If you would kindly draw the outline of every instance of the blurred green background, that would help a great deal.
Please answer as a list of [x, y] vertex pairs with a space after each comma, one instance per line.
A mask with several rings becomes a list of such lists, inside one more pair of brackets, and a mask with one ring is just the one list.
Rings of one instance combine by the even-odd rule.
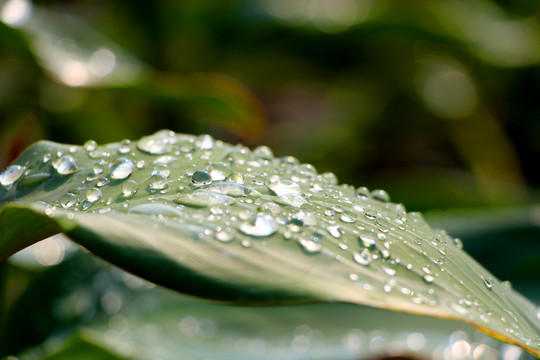
[[80, 145], [90, 138], [103, 143], [137, 138], [163, 128], [189, 133], [207, 133], [228, 142], [270, 146], [277, 156], [292, 155], [322, 171], [333, 171], [343, 183], [386, 189], [394, 202], [403, 202], [409, 210], [427, 211], [433, 223], [464, 239], [465, 249], [503, 280], [509, 278], [517, 289], [540, 303], [540, 201], [540, 2], [533, 0], [402, 1], [380, 0], [199, 0], [169, 1], [39, 0], [0, 0], [0, 168], [4, 168], [27, 146], [41, 138]]

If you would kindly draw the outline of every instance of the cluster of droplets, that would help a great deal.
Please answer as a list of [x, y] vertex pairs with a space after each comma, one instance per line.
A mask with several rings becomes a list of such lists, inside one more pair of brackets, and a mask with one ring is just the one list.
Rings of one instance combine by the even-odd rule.
[[[303, 253], [313, 256], [324, 256], [347, 265], [350, 270], [343, 276], [358, 286], [359, 290], [370, 291], [380, 285], [385, 292], [410, 300], [413, 304], [446, 305], [460, 316], [471, 316], [476, 321], [487, 323], [491, 321], [507, 322], [510, 336], [521, 336], [515, 328], [516, 320], [512, 318], [494, 319], [490, 309], [482, 309], [476, 304], [483, 294], [479, 292], [446, 304], [440, 297], [435, 285], [456, 283], [455, 274], [446, 267], [459, 271], [451, 261], [451, 255], [459, 252], [463, 243], [444, 232], [431, 229], [419, 213], [407, 212], [403, 205], [391, 203], [388, 193], [379, 189], [371, 191], [365, 187], [354, 188], [347, 185], [339, 185], [336, 176], [331, 173], [319, 174], [312, 165], [299, 163], [293, 156], [275, 158], [268, 147], [262, 146], [252, 150], [242, 146], [230, 146], [207, 135], [199, 136], [184, 135], [165, 130], [132, 143], [128, 140], [99, 147], [95, 141], [88, 141], [82, 148], [70, 147], [65, 151], [46, 153], [34, 172], [29, 164], [11, 165], [0, 176], [0, 183], [7, 191], [27, 178], [27, 183], [36, 185], [55, 175], [65, 179], [76, 175], [81, 183], [72, 182], [71, 189], [52, 201], [48, 213], [53, 217], [55, 207], [74, 211], [90, 211], [102, 214], [112, 211], [146, 215], [175, 227], [180, 233], [230, 246], [236, 243], [245, 248], [258, 244], [272, 246], [270, 241], [277, 233], [282, 241], [295, 242]], [[478, 279], [486, 291], [493, 292], [497, 285], [488, 275]], [[401, 281], [412, 276], [421, 278], [422, 288], [413, 281]], [[449, 293], [457, 289], [445, 288]], [[539, 339], [525, 339], [533, 342]]]

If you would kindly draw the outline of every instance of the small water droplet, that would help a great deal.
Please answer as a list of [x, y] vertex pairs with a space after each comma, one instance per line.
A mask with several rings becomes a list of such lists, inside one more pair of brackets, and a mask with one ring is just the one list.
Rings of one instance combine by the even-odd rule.
[[166, 178], [168, 178], [171, 172], [167, 164], [157, 164], [152, 171], [151, 175], [154, 175], [158, 174], [163, 176]]
[[101, 177], [97, 182], [96, 184], [98, 187], [102, 187], [107, 185], [109, 184], [111, 180], [109, 178], [105, 177]]
[[213, 149], [214, 145], [214, 139], [209, 135], [205, 134], [200, 136], [197, 142], [197, 146], [201, 149], [204, 150], [209, 150]]
[[212, 178], [210, 174], [206, 171], [202, 170], [198, 170], [193, 173], [191, 180], [192, 183], [199, 186], [208, 185], [212, 182]]
[[51, 160], [52, 156], [50, 153], [47, 153], [43, 155], [43, 162], [46, 163]]
[[206, 167], [206, 171], [210, 174], [213, 181], [221, 181], [226, 179], [227, 177], [231, 172], [232, 171], [229, 165], [222, 162], [215, 162]]
[[67, 193], [61, 198], [60, 202], [61, 206], [66, 209], [69, 208], [70, 208], [77, 204], [77, 196], [71, 193]]
[[384, 271], [387, 275], [391, 276], [394, 276], [396, 274], [396, 270], [393, 268], [386, 266], [382, 266], [382, 267], [383, 273]]
[[110, 163], [109, 170], [110, 177], [115, 180], [125, 179], [130, 176], [136, 165], [130, 159], [124, 158], [118, 158]]
[[325, 236], [324, 232], [319, 231], [315, 231], [308, 236], [306, 236], [303, 234], [299, 237], [298, 241], [301, 246], [303, 250], [310, 254], [318, 253], [322, 250], [323, 240]]
[[371, 220], [375, 220], [377, 217], [377, 211], [373, 209], [366, 209], [364, 213], [364, 215], [367, 219]]
[[137, 161], [136, 165], [137, 169], [142, 169], [146, 166], [146, 162], [144, 160], [141, 160]]
[[238, 172], [234, 172], [229, 175], [228, 180], [235, 183], [240, 184], [244, 184], [244, 175]]
[[360, 244], [366, 247], [371, 247], [375, 245], [377, 243], [378, 239], [377, 232], [371, 229], [365, 229], [359, 231], [359, 239], [360, 239], [362, 243]]
[[77, 171], [78, 167], [74, 158], [68, 155], [67, 155], [60, 157], [53, 161], [52, 165], [55, 170], [56, 170], [58, 174], [63, 175], [68, 175], [73, 173]]
[[87, 140], [83, 145], [84, 149], [88, 152], [95, 151], [97, 147], [97, 145], [96, 141], [92, 140]]
[[240, 225], [239, 230], [245, 234], [250, 236], [257, 237], [265, 237], [269, 236], [273, 234], [277, 231], [277, 225], [274, 219], [270, 215], [258, 213], [251, 222], [245, 222]]
[[122, 194], [126, 197], [132, 196], [133, 195], [137, 192], [138, 188], [138, 184], [135, 181], [131, 180], [126, 180], [122, 185]]
[[353, 255], [353, 259], [358, 263], [365, 266], [370, 265], [373, 259], [372, 253], [371, 252], [368, 248], [364, 248], [359, 252], [355, 252]]
[[492, 290], [493, 288], [493, 286], [490, 280], [486, 279], [483, 280], [484, 284], [488, 290]]
[[231, 242], [233, 239], [233, 235], [231, 231], [232, 230], [219, 230], [221, 231], [217, 231], [215, 234], [216, 239], [221, 242]]
[[99, 189], [95, 188], [92, 188], [87, 191], [86, 196], [87, 200], [92, 203], [98, 201], [102, 198], [102, 193]]
[[256, 158], [267, 160], [271, 160], [273, 158], [273, 154], [271, 149], [269, 147], [265, 146], [257, 146], [253, 151], [253, 156]]
[[384, 202], [389, 202], [390, 200], [389, 194], [384, 190], [378, 189], [371, 191], [371, 197], [374, 199]]
[[162, 190], [167, 188], [168, 186], [168, 181], [166, 177], [162, 175], [158, 174], [155, 174], [150, 177], [149, 182], [149, 187], [154, 190]]
[[0, 175], [0, 183], [4, 186], [9, 186], [16, 182], [16, 181], [20, 179], [26, 169], [24, 166], [16, 165], [11, 165], [3, 171]]
[[341, 214], [340, 219], [340, 220], [346, 223], [352, 223], [356, 222], [357, 218], [356, 212], [355, 212], [351, 210], [346, 210]]
[[132, 148], [131, 141], [128, 139], [124, 139], [120, 144], [118, 148], [118, 153], [121, 154], [126, 154], [130, 152], [131, 152]]
[[430, 282], [431, 284], [434, 280], [434, 277], [432, 275], [424, 274], [423, 277], [424, 281], [429, 284]]
[[155, 135], [150, 135], [152, 136], [147, 136], [142, 138], [138, 141], [136, 147], [141, 151], [153, 155], [159, 155], [166, 154], [171, 152], [171, 145], [169, 140], [167, 137]]

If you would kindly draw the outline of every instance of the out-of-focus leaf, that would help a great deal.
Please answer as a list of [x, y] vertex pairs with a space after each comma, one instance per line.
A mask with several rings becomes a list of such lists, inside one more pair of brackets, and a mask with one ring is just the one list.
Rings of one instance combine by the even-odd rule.
[[[508, 286], [504, 285], [461, 250], [461, 242], [442, 231], [432, 230], [419, 213], [407, 213], [402, 205], [391, 203], [384, 191], [338, 185], [333, 173], [318, 174], [314, 168], [291, 157], [275, 159], [268, 148], [260, 147], [254, 150], [217, 141], [208, 136], [194, 136], [162, 131], [132, 143], [128, 141], [101, 146], [89, 141], [82, 147], [41, 142], [28, 149], [14, 164], [3, 172], [0, 198], [3, 205], [0, 217], [35, 216], [108, 261], [154, 282], [189, 294], [221, 300], [255, 303], [303, 301], [346, 302], [467, 322], [492, 335], [538, 354], [540, 347], [537, 308]], [[36, 232], [20, 243], [15, 233], [3, 230], [0, 257], [4, 258], [44, 236]]]
[[69, 86], [123, 86], [132, 84], [140, 80], [148, 70], [145, 65], [118, 45], [67, 14], [49, 10], [26, 0], [10, 0], [4, 2], [0, 8], [0, 20], [6, 24], [19, 29], [24, 32], [27, 37], [31, 48], [41, 65], [58, 81]]
[[122, 360], [131, 358], [118, 355], [113, 348], [104, 346], [105, 345], [99, 343], [99, 340], [93, 338], [91, 333], [80, 332], [70, 338], [59, 350], [44, 357], [45, 360]]

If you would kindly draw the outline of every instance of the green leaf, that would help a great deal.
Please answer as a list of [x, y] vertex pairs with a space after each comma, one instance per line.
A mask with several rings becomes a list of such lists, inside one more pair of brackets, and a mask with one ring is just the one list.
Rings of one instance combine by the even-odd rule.
[[126, 141], [98, 147], [91, 141], [83, 147], [41, 142], [30, 148], [1, 175], [0, 201], [4, 204], [0, 214], [1, 225], [20, 215], [22, 230], [29, 224], [42, 222], [41, 231], [17, 231], [1, 230], [0, 258], [5, 258], [32, 241], [38, 241], [58, 230], [102, 258], [158, 284], [190, 294], [213, 299], [249, 303], [307, 302], [346, 302], [411, 313], [465, 321], [493, 336], [521, 346], [534, 354], [540, 354], [540, 325], [535, 306], [512, 289], [509, 283], [502, 283], [463, 251], [459, 240], [429, 226], [419, 213], [407, 213], [402, 205], [389, 202], [386, 192], [338, 184], [333, 173], [318, 174], [311, 165], [301, 164], [293, 157], [274, 158], [269, 148], [260, 147], [252, 151], [242, 146], [232, 146], [203, 135], [199, 137], [162, 131], [133, 143]]

